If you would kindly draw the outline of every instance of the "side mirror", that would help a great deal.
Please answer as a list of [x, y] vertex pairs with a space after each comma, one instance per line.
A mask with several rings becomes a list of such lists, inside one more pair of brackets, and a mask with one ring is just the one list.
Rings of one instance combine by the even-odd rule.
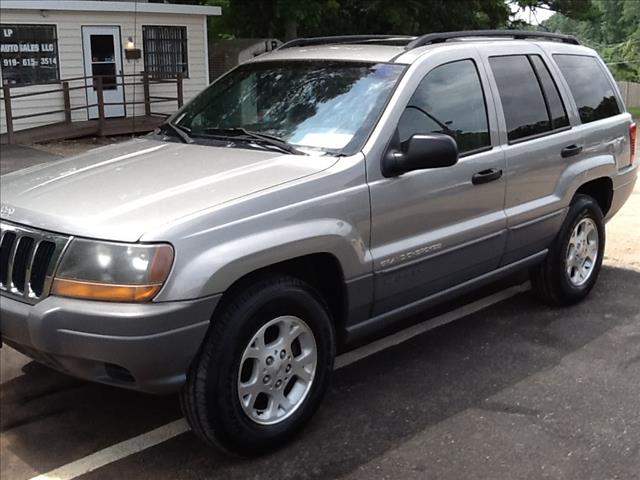
[[404, 144], [405, 148], [401, 150], [400, 149], [390, 148], [383, 161], [383, 176], [388, 177], [397, 176], [410, 171], [417, 170], [448, 167], [456, 164], [458, 159], [458, 150], [457, 145], [454, 139], [447, 135], [434, 133], [432, 134], [415, 134]]

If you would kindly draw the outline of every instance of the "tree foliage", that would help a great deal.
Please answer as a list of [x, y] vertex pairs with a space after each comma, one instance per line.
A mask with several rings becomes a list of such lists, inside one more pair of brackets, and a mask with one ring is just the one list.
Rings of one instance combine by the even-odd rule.
[[[300, 36], [313, 36], [368, 33], [373, 34], [418, 34], [441, 31], [473, 29], [518, 27], [522, 25], [510, 20], [510, 7], [504, 0], [301, 0], [202, 0], [202, 3], [221, 6], [224, 14], [212, 20], [211, 36], [226, 38], [256, 38], [273, 37], [285, 40]], [[540, 8], [562, 12], [571, 18], [586, 19], [591, 15], [591, 0], [508, 0], [511, 4], [523, 8]]]
[[577, 20], [592, 20], [594, 17], [594, 12], [592, 0], [510, 0], [510, 3], [514, 4], [523, 9], [539, 9], [548, 10], [560, 13], [567, 17]]
[[556, 14], [542, 24], [548, 29], [555, 32], [567, 33], [576, 35], [583, 43], [596, 49], [609, 65], [616, 79], [621, 80], [640, 81], [640, 0], [592, 0], [592, 9], [588, 20], [576, 20], [560, 14]]
[[196, 3], [222, 6], [223, 16], [210, 19], [210, 38], [277, 38], [285, 40], [301, 36], [317, 36], [347, 34], [419, 34], [442, 31], [493, 28], [537, 28], [512, 18], [509, 6], [521, 9], [543, 9], [557, 12], [541, 26], [551, 31], [574, 34], [584, 43], [597, 49], [619, 80], [640, 80], [640, 0], [172, 0], [172, 3]]
[[414, 34], [436, 31], [477, 28], [497, 28], [505, 25], [509, 16], [509, 9], [503, 0], [406, 0], [397, 2], [386, 0], [209, 0], [208, 3], [221, 6], [225, 12], [221, 18], [214, 21], [218, 36], [227, 37], [274, 37], [285, 39], [303, 36], [369, 33], [392, 34]]

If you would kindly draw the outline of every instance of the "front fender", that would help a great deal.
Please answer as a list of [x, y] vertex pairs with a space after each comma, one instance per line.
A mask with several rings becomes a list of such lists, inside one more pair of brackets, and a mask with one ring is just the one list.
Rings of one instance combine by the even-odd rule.
[[371, 273], [372, 263], [368, 245], [370, 229], [370, 211], [368, 187], [365, 181], [364, 162], [362, 154], [351, 157], [345, 157], [323, 172], [265, 190], [193, 215], [163, 229], [146, 235], [142, 241], [167, 241], [173, 244], [176, 254], [173, 270], [155, 301], [184, 300], [222, 293], [240, 278], [257, 270], [288, 260], [311, 254], [328, 253], [334, 256], [339, 263], [346, 281]]
[[244, 275], [268, 266], [294, 258], [317, 253], [328, 253], [334, 255], [340, 263], [346, 278], [354, 277], [361, 274], [370, 262], [365, 244], [357, 229], [340, 219], [324, 219], [294, 224], [261, 232], [216, 245], [194, 256], [186, 263], [182, 265], [162, 292], [161, 297], [182, 298], [196, 298], [223, 292]]

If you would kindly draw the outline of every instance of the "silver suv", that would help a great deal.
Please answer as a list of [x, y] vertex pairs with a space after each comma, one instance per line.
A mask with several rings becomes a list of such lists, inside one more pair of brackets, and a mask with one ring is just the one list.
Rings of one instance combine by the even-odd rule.
[[614, 80], [597, 54], [571, 37], [532, 32], [476, 31], [409, 37], [359, 36], [296, 40], [240, 66], [216, 81], [150, 136], [2, 176], [0, 271], [2, 342], [58, 370], [89, 380], [155, 393], [180, 392], [183, 411], [194, 431], [206, 442], [240, 454], [258, 453], [283, 444], [311, 418], [328, 386], [336, 353], [381, 331], [406, 316], [523, 269], [529, 269], [534, 290], [545, 302], [566, 306], [584, 298], [597, 281], [605, 245], [605, 224], [630, 196], [638, 173], [634, 158], [635, 127], [622, 102]]

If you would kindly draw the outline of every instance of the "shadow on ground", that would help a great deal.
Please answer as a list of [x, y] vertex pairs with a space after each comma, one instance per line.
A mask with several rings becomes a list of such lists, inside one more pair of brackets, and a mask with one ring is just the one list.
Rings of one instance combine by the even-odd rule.
[[[208, 450], [190, 433], [181, 435], [163, 444], [88, 474], [85, 478], [226, 478], [326, 479], [347, 475], [415, 436], [460, 413], [472, 409], [488, 410], [527, 415], [539, 414], [538, 408], [486, 400], [502, 391], [556, 366], [566, 357], [607, 334], [612, 329], [640, 319], [640, 272], [605, 266], [598, 285], [587, 301], [568, 309], [552, 309], [538, 303], [531, 294], [525, 293], [453, 323], [443, 326], [335, 372], [333, 383], [322, 407], [305, 432], [291, 444], [272, 454], [252, 460], [230, 459]], [[2, 431], [13, 455], [40, 472], [48, 470], [177, 418], [179, 414], [175, 397], [160, 398], [77, 381], [31, 363], [25, 367], [25, 374], [2, 385], [0, 403], [3, 407]], [[634, 326], [638, 333], [635, 337], [618, 340], [640, 343], [640, 327]]]

